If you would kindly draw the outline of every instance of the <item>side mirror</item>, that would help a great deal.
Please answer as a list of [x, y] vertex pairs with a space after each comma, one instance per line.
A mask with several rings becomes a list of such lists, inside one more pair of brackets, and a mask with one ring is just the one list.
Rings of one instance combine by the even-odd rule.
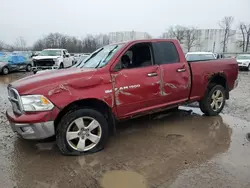
[[67, 53], [66, 56], [67, 57], [71, 56]]

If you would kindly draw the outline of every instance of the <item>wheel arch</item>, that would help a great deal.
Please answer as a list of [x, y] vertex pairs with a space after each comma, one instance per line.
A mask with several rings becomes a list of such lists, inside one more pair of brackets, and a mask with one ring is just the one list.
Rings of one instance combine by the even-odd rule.
[[208, 88], [211, 89], [210, 87], [214, 86], [215, 85], [220, 85], [224, 87], [226, 92], [226, 99], [229, 99], [229, 89], [227, 81], [227, 78], [224, 72], [218, 72], [220, 73], [216, 73], [209, 77], [208, 84]]
[[54, 122], [55, 128], [56, 129], [63, 116], [64, 116], [68, 113], [80, 108], [90, 108], [98, 111], [102, 113], [107, 120], [109, 127], [109, 133], [111, 134], [115, 132], [116, 117], [111, 108], [108, 104], [101, 100], [94, 98], [91, 98], [87, 99], [83, 99], [75, 101], [69, 104], [60, 111], [56, 118]]

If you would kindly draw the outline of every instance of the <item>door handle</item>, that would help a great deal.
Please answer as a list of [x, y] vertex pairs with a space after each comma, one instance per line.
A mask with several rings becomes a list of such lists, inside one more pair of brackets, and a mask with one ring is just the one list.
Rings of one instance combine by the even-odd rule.
[[187, 70], [184, 68], [180, 68], [182, 69], [177, 69], [177, 72], [185, 72]]
[[155, 72], [151, 73], [146, 74], [148, 75], [148, 77], [158, 76], [156, 75], [159, 75]]

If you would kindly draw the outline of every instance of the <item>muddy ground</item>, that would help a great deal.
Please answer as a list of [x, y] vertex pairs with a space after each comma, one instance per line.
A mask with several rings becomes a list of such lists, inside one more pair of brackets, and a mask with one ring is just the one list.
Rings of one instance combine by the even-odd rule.
[[241, 72], [239, 76], [240, 81], [238, 88], [231, 92], [231, 97], [220, 117], [204, 117], [197, 108], [181, 107], [179, 111], [169, 114], [163, 113], [151, 116], [147, 116], [121, 123], [115, 136], [111, 137], [108, 144], [104, 150], [98, 153], [85, 156], [67, 157], [61, 155], [54, 142], [40, 142], [23, 140], [13, 133], [5, 117], [6, 108], [10, 106], [7, 99], [6, 87], [9, 82], [25, 76], [25, 73], [15, 73], [8, 76], [0, 76], [0, 83], [0, 178], [1, 188], [16, 187], [25, 188], [29, 187], [46, 188], [83, 187], [90, 188], [100, 187], [107, 188], [141, 188], [190, 187], [194, 188], [207, 187], [250, 187], [250, 143], [246, 138], [246, 133], [250, 131], [250, 72]]

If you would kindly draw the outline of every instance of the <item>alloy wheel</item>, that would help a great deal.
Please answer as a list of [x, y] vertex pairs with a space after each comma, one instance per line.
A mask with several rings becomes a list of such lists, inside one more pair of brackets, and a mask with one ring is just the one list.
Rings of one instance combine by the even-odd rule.
[[85, 116], [77, 119], [72, 122], [67, 129], [66, 136], [67, 143], [74, 149], [78, 151], [86, 151], [90, 150], [96, 146], [99, 142], [101, 138], [102, 134], [102, 130], [101, 126], [98, 121], [90, 117]]
[[213, 111], [219, 111], [223, 104], [224, 98], [222, 91], [218, 90], [215, 90], [213, 94], [212, 93], [211, 102], [210, 104]]

